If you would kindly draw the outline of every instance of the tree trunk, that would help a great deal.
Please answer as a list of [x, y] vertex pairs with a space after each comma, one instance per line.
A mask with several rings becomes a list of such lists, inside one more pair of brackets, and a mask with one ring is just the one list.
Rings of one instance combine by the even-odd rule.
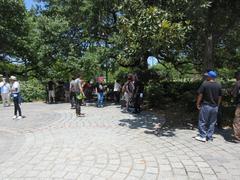
[[140, 63], [140, 67], [143, 71], [147, 71], [148, 69], [148, 62], [147, 61], [148, 57], [148, 53], [145, 53], [141, 58]]
[[215, 3], [212, 3], [211, 7], [209, 7], [207, 16], [206, 27], [205, 35], [204, 40], [205, 40], [205, 44], [203, 60], [203, 71], [206, 71], [208, 69], [213, 69], [214, 67], [214, 44], [213, 23], [214, 23], [213, 20], [214, 18], [213, 11], [215, 7]]
[[205, 38], [205, 42], [204, 57], [203, 67], [203, 71], [206, 71], [208, 69], [213, 69], [214, 67], [214, 63], [213, 48], [214, 50], [213, 41], [213, 37], [211, 32], [210, 34], [208, 34]]

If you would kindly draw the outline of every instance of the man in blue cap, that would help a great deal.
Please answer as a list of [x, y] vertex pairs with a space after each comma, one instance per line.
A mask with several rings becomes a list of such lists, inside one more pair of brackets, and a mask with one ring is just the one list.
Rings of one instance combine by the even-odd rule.
[[217, 120], [218, 108], [220, 106], [222, 97], [222, 89], [220, 84], [215, 81], [217, 77], [217, 75], [215, 71], [209, 71], [207, 74], [207, 81], [206, 81], [202, 84], [198, 90], [198, 94], [196, 106], [199, 111], [199, 134], [195, 139], [199, 141], [205, 142], [208, 140], [212, 141], [213, 139], [214, 128]]

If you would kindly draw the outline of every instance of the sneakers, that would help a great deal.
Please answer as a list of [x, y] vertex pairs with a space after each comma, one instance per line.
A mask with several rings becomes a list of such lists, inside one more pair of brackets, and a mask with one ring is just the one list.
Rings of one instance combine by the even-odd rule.
[[203, 142], [206, 142], [206, 138], [200, 137], [201, 136], [196, 136], [195, 139], [196, 140]]
[[18, 116], [18, 118], [15, 114], [12, 118], [15, 119], [19, 119], [17, 120], [23, 119], [23, 116]]
[[18, 116], [17, 119], [19, 120], [23, 118], [22, 116]]
[[76, 114], [77, 117], [84, 117], [86, 115], [83, 113], [79, 113], [81, 114]]

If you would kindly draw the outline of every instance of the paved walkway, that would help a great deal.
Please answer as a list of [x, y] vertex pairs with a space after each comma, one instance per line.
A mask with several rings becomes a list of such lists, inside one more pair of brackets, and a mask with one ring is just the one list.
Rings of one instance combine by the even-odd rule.
[[70, 110], [68, 104], [49, 105], [41, 103], [33, 103], [29, 104], [23, 104], [23, 111], [26, 118], [19, 120], [11, 120], [13, 107], [5, 108], [0, 107], [0, 179], [9, 179], [13, 180], [28, 179], [47, 179], [86, 180], [90, 179], [95, 180], [102, 180], [106, 179], [113, 180], [137, 180], [139, 179], [150, 180], [164, 179], [169, 180], [174, 179], [178, 180], [187, 179], [204, 179], [208, 180], [221, 179], [229, 180], [233, 179], [240, 180], [240, 144], [226, 141], [220, 134], [216, 135], [214, 141], [205, 143], [197, 142], [191, 138], [197, 134], [196, 130], [180, 129], [173, 129], [163, 130], [162, 135], [158, 137], [154, 135], [150, 131], [156, 122], [163, 119], [159, 119], [151, 114], [144, 114], [140, 116], [134, 116], [130, 114], [121, 113], [119, 106], [110, 106], [100, 109], [93, 107], [83, 107], [86, 117], [76, 118], [73, 110]]

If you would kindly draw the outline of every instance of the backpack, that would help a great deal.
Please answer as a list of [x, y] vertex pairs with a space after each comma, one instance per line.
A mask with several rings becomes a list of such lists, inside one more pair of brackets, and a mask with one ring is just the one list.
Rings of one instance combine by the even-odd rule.
[[132, 93], [134, 92], [134, 86], [132, 82], [127, 82], [125, 89], [125, 91]]

